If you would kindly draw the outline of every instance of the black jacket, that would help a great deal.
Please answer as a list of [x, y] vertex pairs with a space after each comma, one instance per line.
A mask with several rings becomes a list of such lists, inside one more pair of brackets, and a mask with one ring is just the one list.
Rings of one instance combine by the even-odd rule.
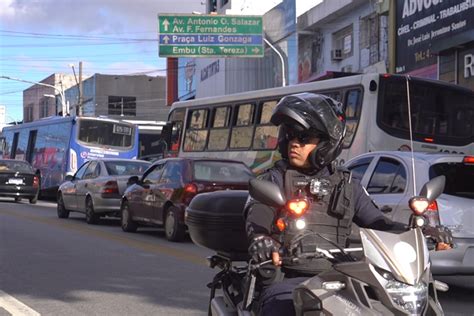
[[[406, 225], [401, 223], [393, 222], [382, 213], [374, 203], [360, 183], [360, 179], [352, 178], [351, 182], [353, 195], [354, 215], [353, 222], [361, 227], [382, 230], [390, 230], [403, 231], [407, 229]], [[258, 235], [270, 235], [272, 231], [272, 226], [275, 221], [278, 211], [274, 208], [261, 203], [249, 197], [245, 208], [246, 220], [246, 229], [249, 240]], [[259, 179], [270, 181], [276, 184], [282, 189], [284, 185], [284, 174], [287, 169], [291, 168], [285, 160], [280, 160], [271, 168], [259, 175]], [[329, 168], [324, 168], [313, 175], [323, 177], [331, 172]]]

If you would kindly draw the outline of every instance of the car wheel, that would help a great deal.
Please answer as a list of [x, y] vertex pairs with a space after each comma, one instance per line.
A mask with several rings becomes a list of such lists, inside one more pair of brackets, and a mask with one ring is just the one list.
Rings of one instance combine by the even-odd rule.
[[20, 202], [22, 199], [19, 197], [15, 197], [15, 202]]
[[129, 209], [129, 205], [127, 201], [122, 202], [121, 211], [121, 226], [123, 231], [126, 232], [136, 232], [138, 225], [132, 220], [131, 215]]
[[86, 222], [89, 224], [97, 224], [100, 218], [94, 211], [92, 199], [89, 197], [87, 197], [86, 200]]
[[179, 208], [172, 206], [167, 209], [166, 213], [165, 222], [165, 230], [166, 238], [170, 241], [182, 241], [185, 236], [185, 226], [179, 223]]
[[61, 193], [59, 193], [57, 203], [57, 214], [58, 218], [68, 218], [70, 213], [69, 210], [66, 209], [63, 198]]

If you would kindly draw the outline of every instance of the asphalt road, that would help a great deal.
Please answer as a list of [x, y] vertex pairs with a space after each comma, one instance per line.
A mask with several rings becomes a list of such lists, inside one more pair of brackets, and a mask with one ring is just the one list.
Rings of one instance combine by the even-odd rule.
[[[69, 219], [58, 219], [56, 215], [56, 204], [40, 200], [36, 206], [25, 202], [15, 203], [7, 199], [0, 199], [0, 315], [131, 315], [206, 315], [209, 292], [205, 285], [211, 280], [214, 271], [205, 266], [205, 257], [213, 252], [194, 245], [189, 239], [182, 243], [172, 243], [165, 240], [164, 233], [158, 229], [139, 229], [138, 233], [132, 234], [122, 232], [117, 219], [105, 219], [98, 225], [86, 225], [83, 214], [72, 213]], [[456, 288], [440, 295], [446, 315], [474, 315], [474, 294], [472, 289]]]
[[0, 202], [0, 290], [37, 312], [44, 315], [205, 315], [207, 310], [208, 291], [204, 284], [212, 277], [212, 270], [205, 265], [205, 258], [210, 252], [195, 246], [189, 240], [184, 243], [171, 243], [166, 241], [162, 232], [155, 230], [145, 229], [136, 234], [128, 234], [121, 231], [117, 220], [104, 220], [102, 224], [95, 226], [87, 225], [82, 214], [71, 213], [71, 219], [63, 220], [56, 218], [55, 205], [40, 201], [38, 205], [18, 204], [11, 202]]

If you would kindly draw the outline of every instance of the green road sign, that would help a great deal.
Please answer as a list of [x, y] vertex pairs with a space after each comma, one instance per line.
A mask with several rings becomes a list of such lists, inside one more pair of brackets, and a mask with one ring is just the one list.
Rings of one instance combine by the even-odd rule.
[[158, 16], [159, 28], [159, 57], [263, 57], [264, 53], [263, 46], [263, 27], [262, 16], [230, 16], [208, 15], [186, 15], [164, 14]]

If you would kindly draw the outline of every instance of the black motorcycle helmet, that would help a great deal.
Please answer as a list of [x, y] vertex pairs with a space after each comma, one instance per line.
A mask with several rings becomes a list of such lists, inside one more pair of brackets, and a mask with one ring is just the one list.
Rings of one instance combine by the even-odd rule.
[[310, 153], [309, 157], [311, 165], [319, 170], [328, 165], [340, 154], [346, 130], [344, 115], [342, 111], [342, 104], [324, 95], [311, 93], [300, 93], [283, 97], [278, 103], [273, 112], [270, 121], [277, 126], [281, 125], [278, 137], [278, 144], [280, 153], [284, 159], [288, 159], [288, 142], [286, 135], [289, 130], [293, 130], [297, 132], [306, 132], [320, 138], [318, 146]]

